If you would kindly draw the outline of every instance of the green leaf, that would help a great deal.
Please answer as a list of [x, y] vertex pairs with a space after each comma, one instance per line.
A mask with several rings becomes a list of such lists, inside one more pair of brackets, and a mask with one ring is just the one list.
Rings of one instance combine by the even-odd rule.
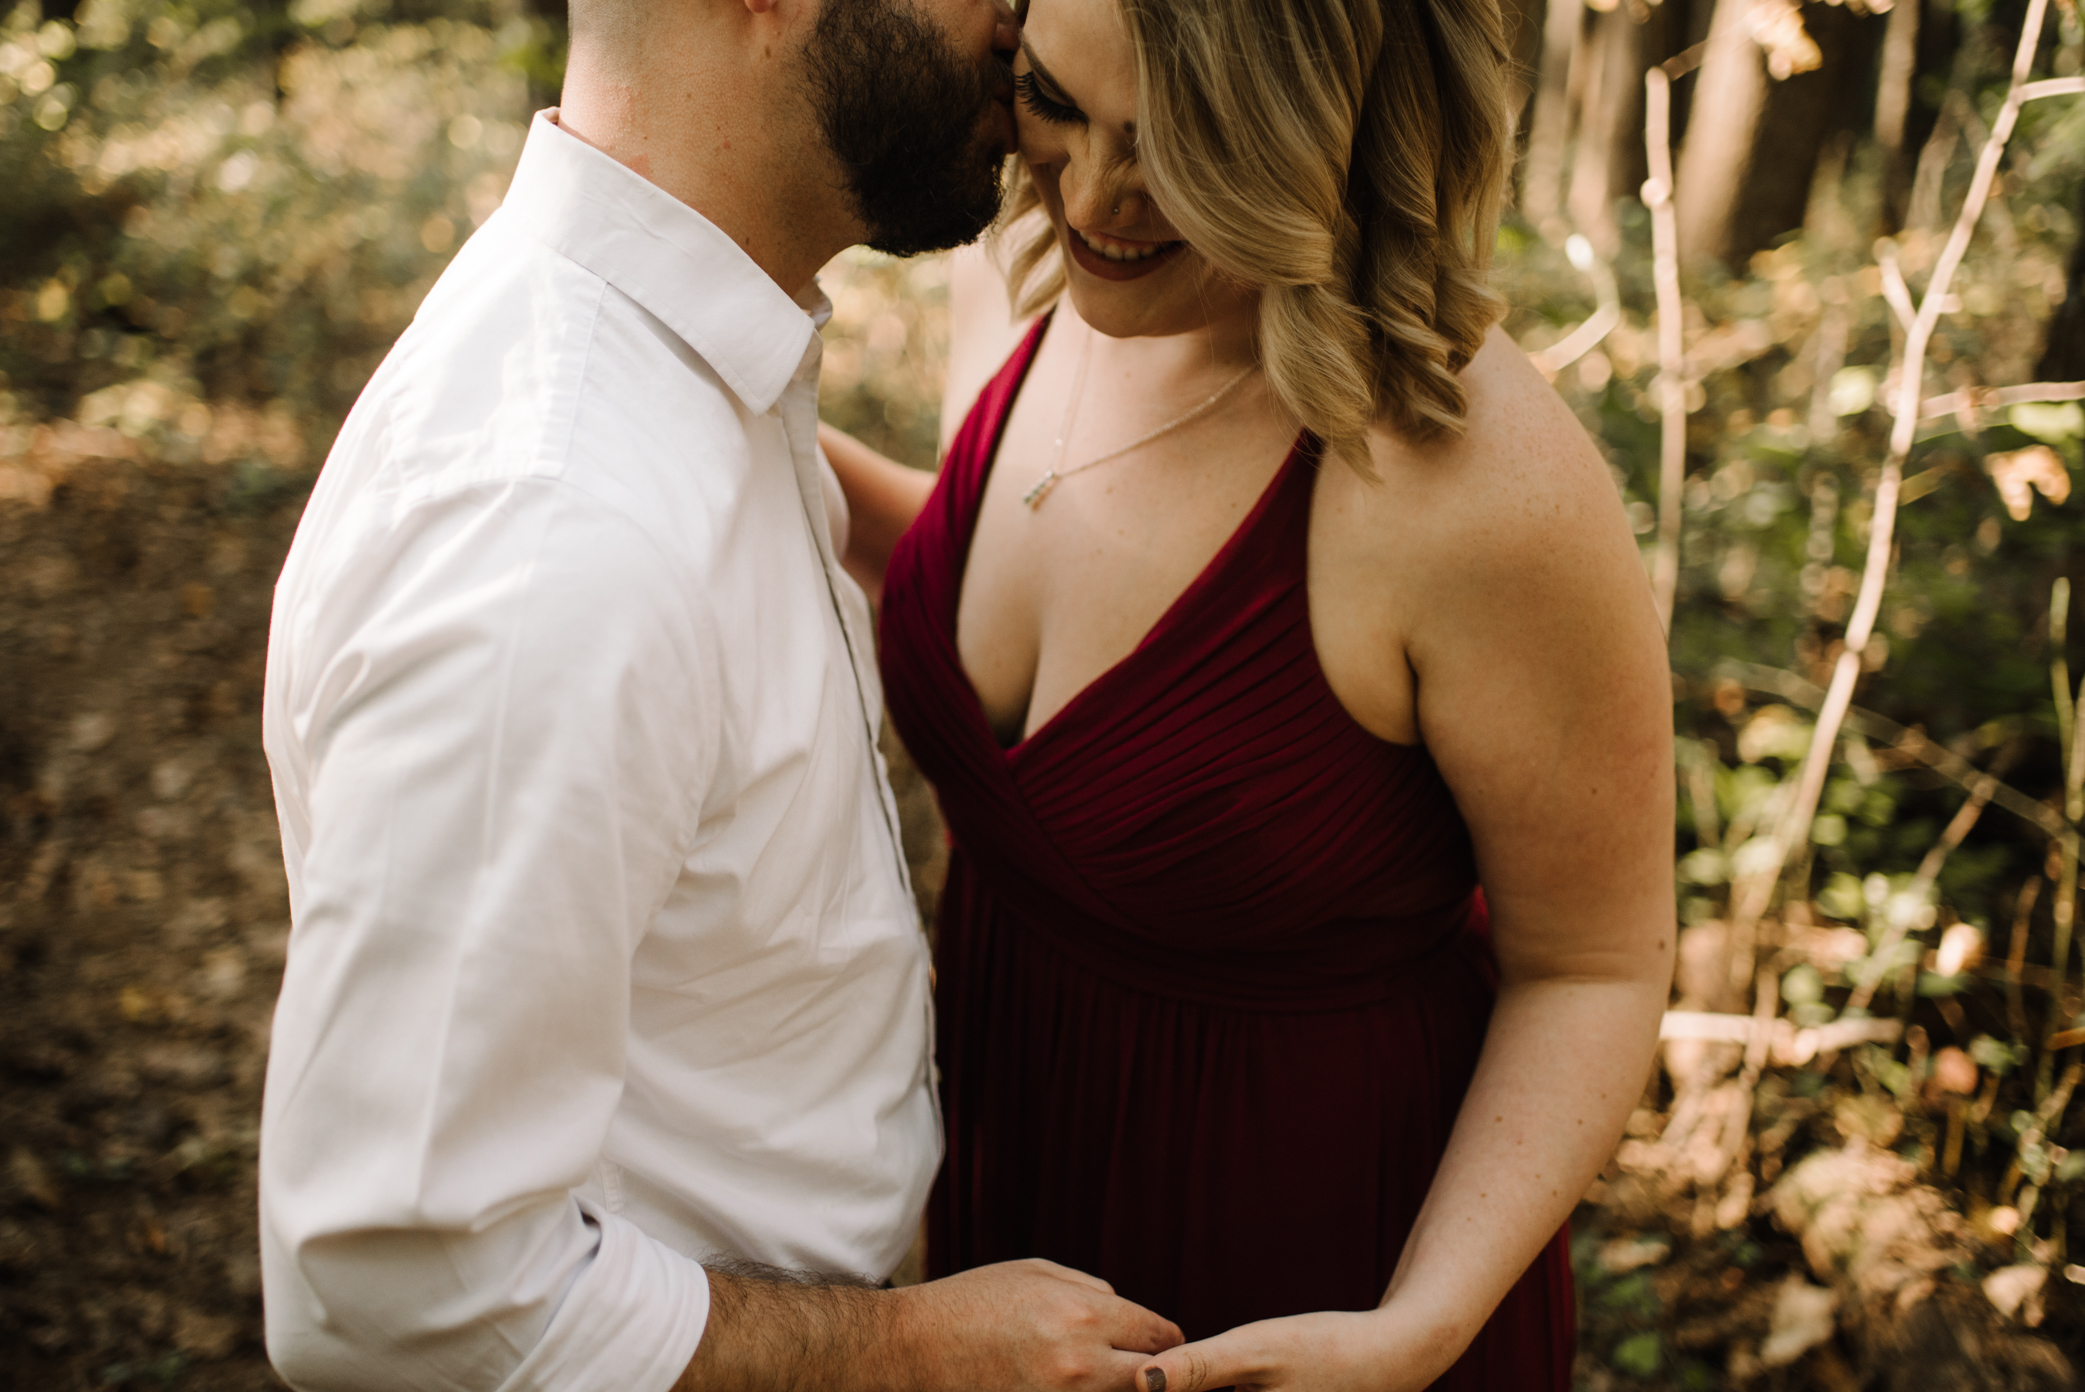
[[1609, 1360], [1617, 1370], [1638, 1377], [1654, 1376], [1662, 1364], [1661, 1336], [1655, 1331], [1645, 1331], [1629, 1337], [1616, 1346]]
[[2057, 445], [2085, 435], [2085, 407], [2076, 401], [2063, 403], [2027, 403], [2012, 407], [2008, 417], [2009, 423], [2021, 432], [2044, 442]]

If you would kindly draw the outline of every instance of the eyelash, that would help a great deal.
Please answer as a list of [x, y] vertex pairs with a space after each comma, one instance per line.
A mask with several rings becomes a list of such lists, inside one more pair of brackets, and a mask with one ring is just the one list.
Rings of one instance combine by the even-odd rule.
[[1058, 101], [1044, 93], [1033, 72], [1020, 73], [1014, 79], [1017, 92], [1023, 105], [1039, 119], [1052, 124], [1067, 125], [1085, 124], [1085, 115], [1076, 108]]

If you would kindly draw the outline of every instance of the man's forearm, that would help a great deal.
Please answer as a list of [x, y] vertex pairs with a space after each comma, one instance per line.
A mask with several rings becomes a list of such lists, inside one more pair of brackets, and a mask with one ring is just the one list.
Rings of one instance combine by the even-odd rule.
[[702, 1340], [673, 1392], [937, 1392], [941, 1389], [989, 1389], [993, 1392], [1118, 1392], [1143, 1356], [1179, 1345], [1181, 1332], [1169, 1322], [1114, 1296], [1104, 1282], [1045, 1261], [997, 1263], [919, 1286], [886, 1291], [848, 1280], [810, 1277], [726, 1263], [710, 1271], [711, 1309]]
[[886, 1375], [894, 1361], [898, 1311], [890, 1293], [859, 1281], [789, 1273], [735, 1263], [709, 1267], [710, 1311], [702, 1341], [673, 1392], [879, 1392], [892, 1383]]

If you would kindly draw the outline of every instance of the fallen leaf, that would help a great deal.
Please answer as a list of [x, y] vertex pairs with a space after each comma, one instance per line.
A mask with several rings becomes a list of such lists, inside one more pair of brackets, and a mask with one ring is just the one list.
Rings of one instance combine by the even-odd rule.
[[2019, 1317], [2031, 1327], [2041, 1323], [2041, 1293], [2047, 1277], [2047, 1268], [2033, 1262], [2004, 1267], [1986, 1276], [1982, 1287], [1986, 1297], [1999, 1312], [2008, 1318]]
[[1766, 1367], [1785, 1366], [1794, 1362], [1812, 1348], [1830, 1339], [1835, 1331], [1835, 1315], [1839, 1298], [1835, 1292], [1809, 1283], [1800, 1276], [1791, 1275], [1778, 1292], [1771, 1317], [1768, 1337], [1758, 1353], [1759, 1362]]
[[2063, 459], [2048, 445], [2037, 445], [2017, 450], [1990, 454], [1985, 461], [1985, 467], [1991, 475], [2010, 516], [2016, 521], [2026, 521], [2032, 511], [2032, 492], [2038, 490], [2052, 503], [2061, 504], [2067, 500], [2070, 490], [2070, 478]]

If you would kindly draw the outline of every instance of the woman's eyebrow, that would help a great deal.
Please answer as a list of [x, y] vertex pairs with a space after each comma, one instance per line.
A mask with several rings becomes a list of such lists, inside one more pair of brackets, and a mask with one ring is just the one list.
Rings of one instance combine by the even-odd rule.
[[1034, 52], [1024, 33], [1020, 42], [1021, 51], [1029, 61], [1031, 68], [1047, 85], [1055, 90], [1060, 97], [1065, 95], [1064, 86], [1042, 62]]

